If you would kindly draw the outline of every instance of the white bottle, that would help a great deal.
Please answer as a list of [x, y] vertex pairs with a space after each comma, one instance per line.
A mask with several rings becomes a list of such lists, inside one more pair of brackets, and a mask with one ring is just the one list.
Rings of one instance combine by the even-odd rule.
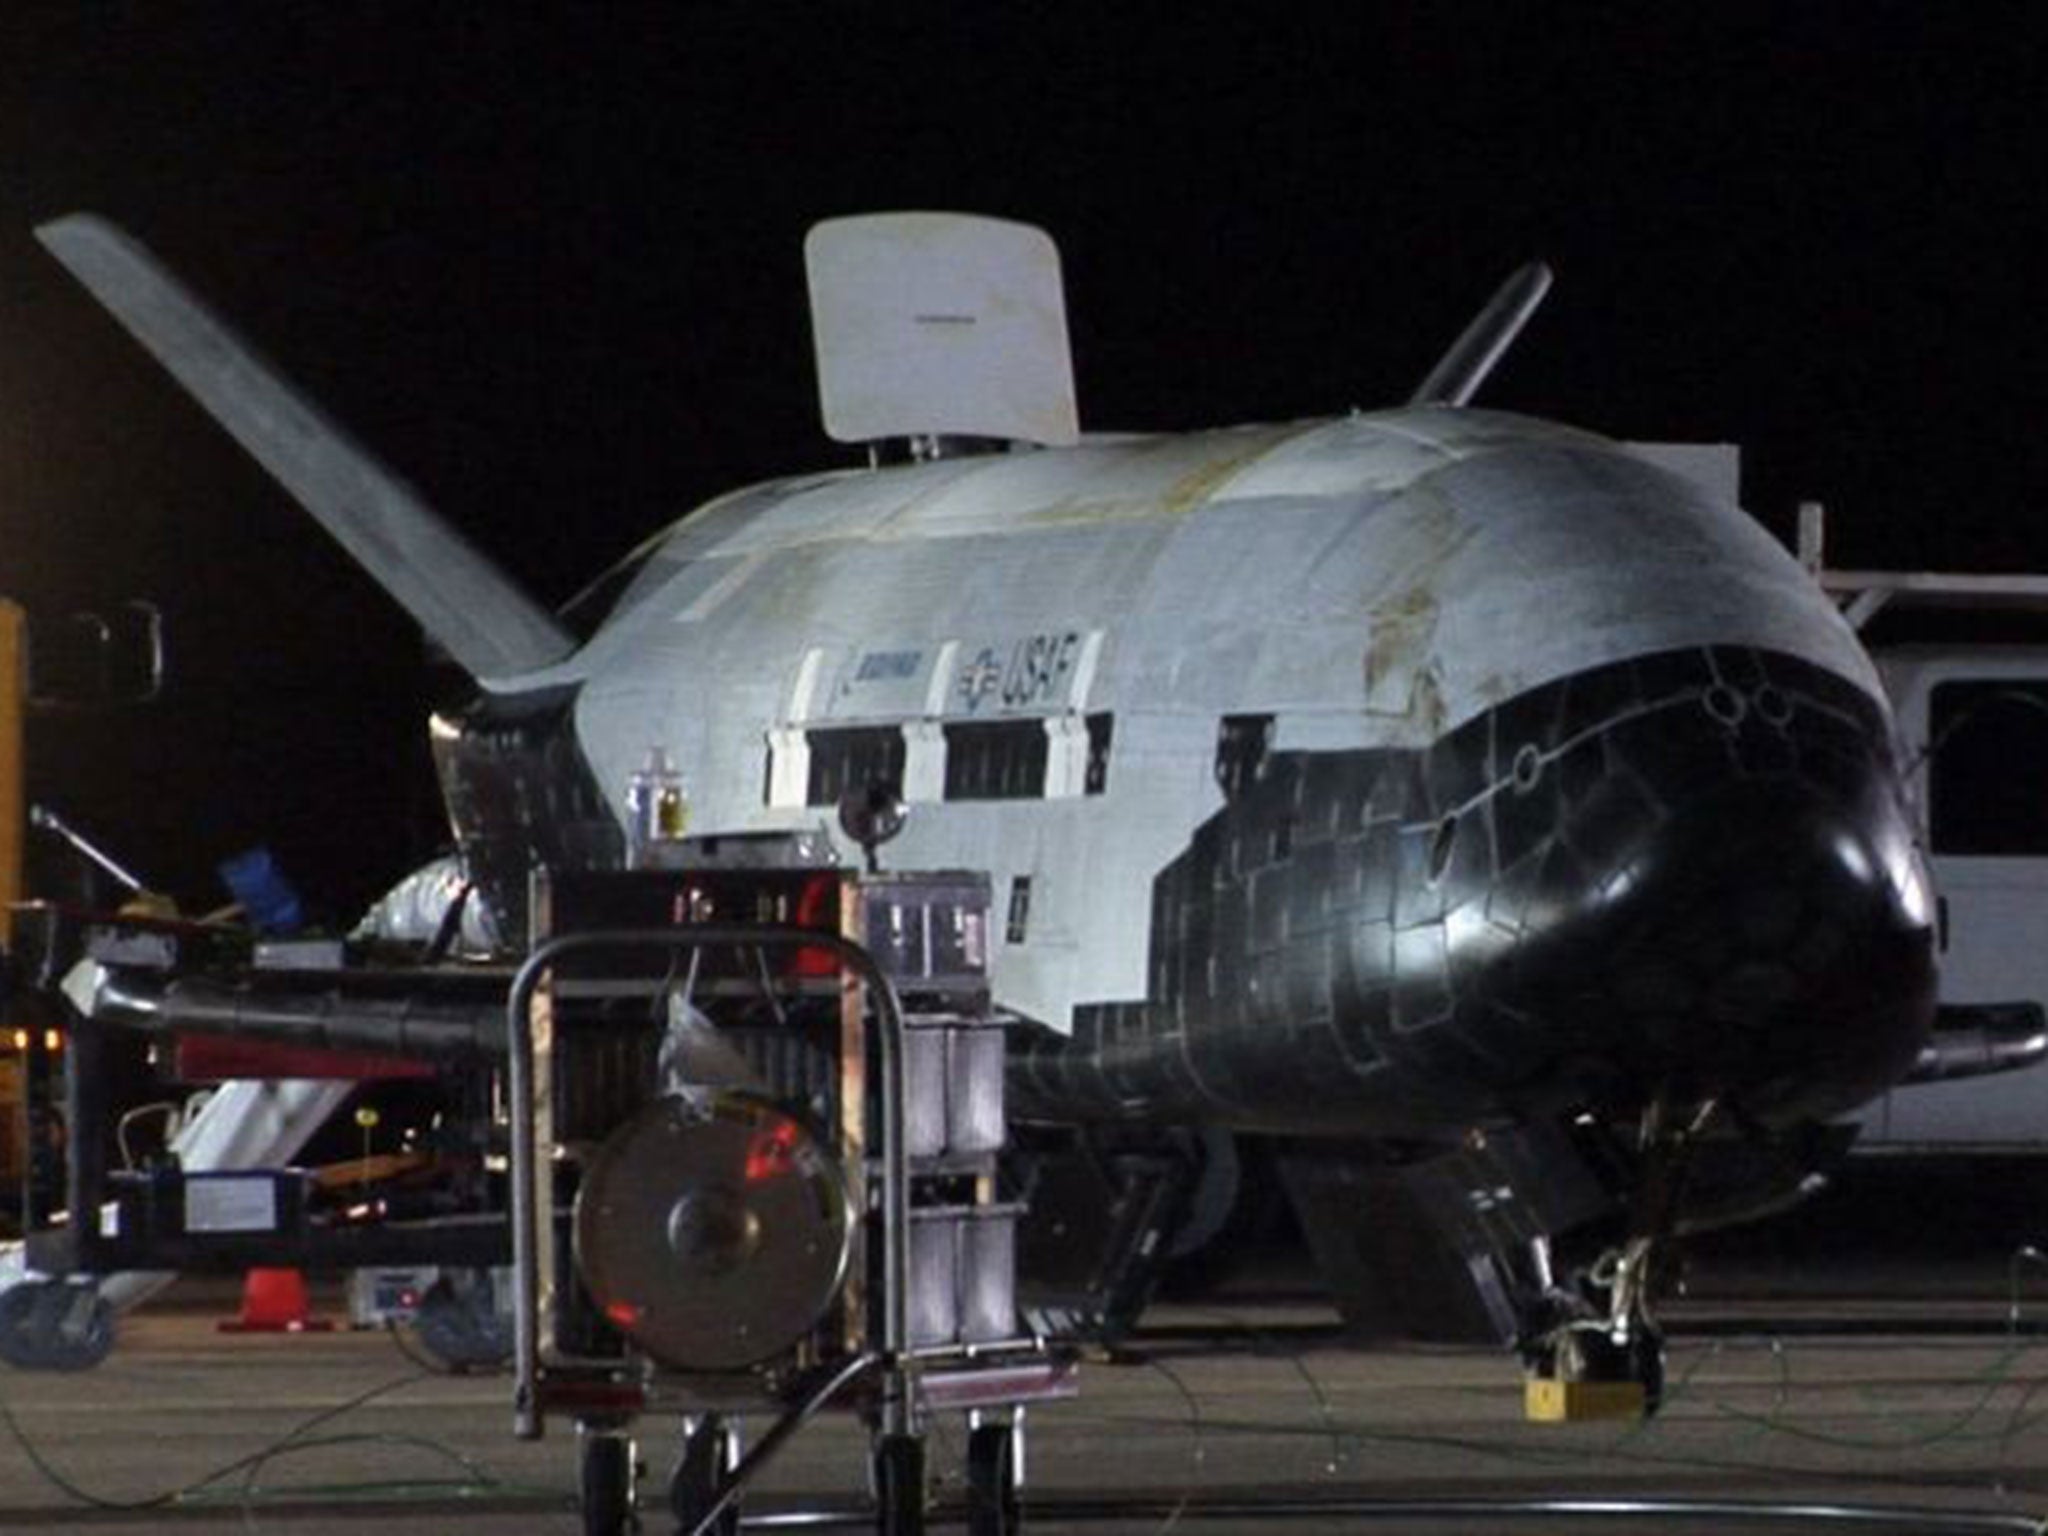
[[657, 843], [679, 840], [684, 836], [688, 821], [688, 806], [683, 779], [662, 747], [651, 747], [646, 760], [634, 773], [628, 786], [628, 866], [645, 868], [650, 850]]

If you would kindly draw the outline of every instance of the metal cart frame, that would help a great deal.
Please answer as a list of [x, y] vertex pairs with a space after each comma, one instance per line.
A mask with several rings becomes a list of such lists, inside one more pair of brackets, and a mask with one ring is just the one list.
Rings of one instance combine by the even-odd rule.
[[[919, 1407], [921, 1366], [933, 1353], [912, 1349], [908, 1319], [910, 1178], [905, 1121], [906, 1022], [898, 990], [864, 945], [827, 930], [771, 925], [705, 924], [682, 927], [598, 929], [559, 934], [537, 945], [519, 969], [507, 996], [508, 1096], [511, 1102], [510, 1179], [514, 1307], [514, 1434], [523, 1439], [539, 1438], [552, 1405], [574, 1414], [577, 1403], [550, 1405], [540, 1345], [541, 1278], [538, 1186], [543, 1162], [536, 1124], [535, 1005], [546, 977], [566, 958], [602, 952], [679, 954], [711, 948], [828, 950], [865, 991], [878, 1030], [881, 1287], [879, 1346], [853, 1352], [796, 1401], [784, 1401], [782, 1414], [742, 1461], [718, 1480], [692, 1531], [722, 1530], [747, 1484], [806, 1423], [872, 1374], [882, 1381], [874, 1444], [878, 1529], [893, 1536], [923, 1530], [923, 1447]], [[934, 1406], [978, 1412], [1071, 1392], [1071, 1362], [1037, 1348], [1032, 1359], [993, 1362], [966, 1378], [935, 1384]], [[1016, 1530], [1020, 1416], [1009, 1426], [977, 1425], [969, 1436], [970, 1523], [979, 1536]], [[639, 1408], [621, 1405], [612, 1416], [631, 1417]]]

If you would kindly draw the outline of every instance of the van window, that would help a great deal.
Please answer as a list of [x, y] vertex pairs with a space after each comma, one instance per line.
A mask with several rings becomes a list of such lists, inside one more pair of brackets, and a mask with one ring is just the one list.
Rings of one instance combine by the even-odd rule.
[[1950, 681], [1935, 686], [1929, 700], [1929, 803], [1931, 843], [1934, 853], [1971, 856], [2048, 856], [2048, 678]]

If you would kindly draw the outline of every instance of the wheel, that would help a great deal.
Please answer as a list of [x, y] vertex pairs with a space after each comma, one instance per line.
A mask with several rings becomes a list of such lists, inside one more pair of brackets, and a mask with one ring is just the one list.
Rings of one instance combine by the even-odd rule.
[[[720, 1415], [708, 1415], [686, 1434], [669, 1486], [670, 1504], [681, 1536], [696, 1532], [717, 1499], [737, 1461], [738, 1440], [734, 1427]], [[705, 1536], [737, 1536], [740, 1527], [739, 1500], [732, 1500], [708, 1529]]]
[[422, 1347], [454, 1372], [497, 1368], [513, 1353], [510, 1320], [498, 1314], [488, 1271], [477, 1271], [457, 1281], [444, 1274], [423, 1296], [412, 1325]]
[[925, 1525], [925, 1447], [922, 1438], [914, 1435], [885, 1435], [876, 1440], [873, 1456], [878, 1536], [923, 1536]]
[[91, 1282], [40, 1280], [20, 1283], [0, 1293], [0, 1359], [21, 1370], [82, 1371], [99, 1365], [111, 1350], [115, 1333], [114, 1312]]
[[1638, 1333], [1629, 1346], [1630, 1366], [1634, 1377], [1643, 1387], [1645, 1417], [1655, 1416], [1662, 1405], [1665, 1383], [1665, 1349], [1661, 1331], [1646, 1326]]
[[1653, 1416], [1661, 1406], [1665, 1382], [1665, 1351], [1662, 1333], [1653, 1327], [1639, 1327], [1625, 1343], [1618, 1343], [1605, 1333], [1583, 1331], [1565, 1333], [1545, 1373], [1565, 1381], [1633, 1382], [1642, 1389], [1644, 1417]]
[[579, 1466], [579, 1499], [585, 1536], [624, 1536], [639, 1529], [634, 1511], [635, 1475], [633, 1442], [628, 1436], [609, 1430], [595, 1430], [585, 1426], [580, 1437]]
[[981, 1425], [970, 1431], [966, 1452], [967, 1496], [966, 1511], [969, 1536], [1015, 1536], [1022, 1528], [1016, 1432], [1010, 1424]]

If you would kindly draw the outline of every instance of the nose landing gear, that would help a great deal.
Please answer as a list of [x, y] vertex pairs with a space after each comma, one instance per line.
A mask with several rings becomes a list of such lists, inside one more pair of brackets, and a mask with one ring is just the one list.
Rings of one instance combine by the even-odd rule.
[[1716, 1115], [1717, 1103], [1708, 1099], [1684, 1124], [1674, 1125], [1668, 1103], [1658, 1100], [1644, 1113], [1639, 1143], [1639, 1178], [1626, 1239], [1586, 1271], [1580, 1297], [1549, 1288], [1563, 1315], [1523, 1348], [1530, 1370], [1525, 1399], [1528, 1418], [1548, 1422], [1592, 1418], [1646, 1417], [1657, 1412], [1663, 1400], [1665, 1355], [1663, 1335], [1651, 1311], [1670, 1253], [1694, 1144]]
[[1590, 1284], [1606, 1289], [1606, 1314], [1598, 1316], [1592, 1308], [1553, 1326], [1525, 1352], [1532, 1365], [1525, 1398], [1527, 1416], [1534, 1421], [1553, 1422], [1599, 1418], [1641, 1418], [1654, 1414], [1661, 1407], [1664, 1379], [1664, 1339], [1650, 1311], [1648, 1279], [1656, 1249], [1651, 1237], [1637, 1237], [1594, 1267]]

